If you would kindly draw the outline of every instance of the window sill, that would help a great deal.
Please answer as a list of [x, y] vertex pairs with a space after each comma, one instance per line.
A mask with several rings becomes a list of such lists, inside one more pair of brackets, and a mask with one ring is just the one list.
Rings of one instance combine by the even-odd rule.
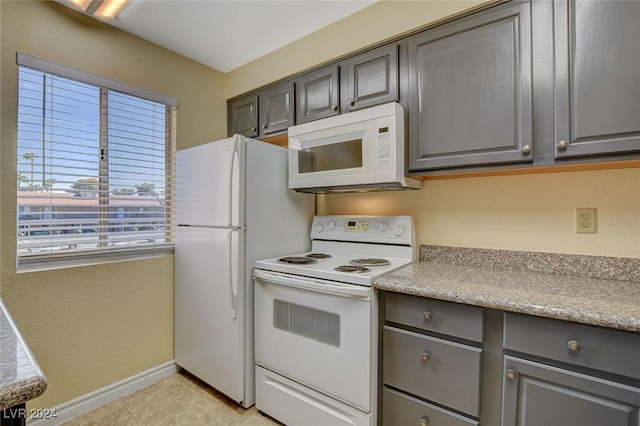
[[106, 264], [129, 261], [143, 260], [162, 257], [169, 256], [174, 254], [174, 245], [170, 244], [152, 247], [116, 250], [111, 250], [107, 252], [93, 251], [59, 254], [47, 254], [32, 256], [25, 258], [19, 259], [16, 271], [19, 274], [89, 266]]

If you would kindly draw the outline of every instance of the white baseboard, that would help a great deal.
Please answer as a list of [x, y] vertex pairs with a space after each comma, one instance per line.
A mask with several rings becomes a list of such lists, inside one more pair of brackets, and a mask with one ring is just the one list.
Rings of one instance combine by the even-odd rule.
[[136, 391], [152, 384], [178, 371], [179, 367], [172, 360], [166, 363], [142, 372], [133, 376], [67, 402], [48, 410], [48, 413], [54, 413], [56, 418], [40, 419], [27, 419], [27, 425], [32, 426], [51, 426], [61, 424], [71, 419]]

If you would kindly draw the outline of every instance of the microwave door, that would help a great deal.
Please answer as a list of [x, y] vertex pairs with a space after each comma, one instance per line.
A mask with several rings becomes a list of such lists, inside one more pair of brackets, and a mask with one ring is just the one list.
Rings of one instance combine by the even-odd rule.
[[367, 144], [365, 131], [357, 131], [346, 134], [314, 139], [301, 137], [295, 141], [292, 137], [289, 145], [290, 167], [290, 188], [296, 188], [330, 186], [361, 184], [370, 182], [373, 177], [375, 169], [374, 158], [375, 154]]

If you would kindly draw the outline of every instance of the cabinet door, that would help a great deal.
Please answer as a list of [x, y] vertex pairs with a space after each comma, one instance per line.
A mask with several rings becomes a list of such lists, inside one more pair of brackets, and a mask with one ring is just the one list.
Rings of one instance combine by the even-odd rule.
[[299, 124], [339, 114], [339, 66], [333, 65], [304, 75], [298, 78], [295, 83], [298, 91], [296, 106], [296, 123]]
[[555, 126], [556, 158], [635, 152], [640, 152], [640, 1], [554, 1], [556, 89], [555, 100], [556, 121]]
[[508, 356], [505, 356], [505, 374], [504, 378], [502, 426], [547, 426], [551, 425], [574, 426], [637, 426], [640, 413], [640, 389], [566, 370]]
[[352, 111], [398, 100], [398, 46], [394, 43], [350, 58], [343, 62], [341, 66], [342, 112]]
[[294, 84], [292, 80], [265, 90], [259, 93], [260, 129], [260, 134], [264, 136], [285, 130], [294, 124], [294, 108], [293, 104], [294, 94]]
[[532, 137], [532, 105], [530, 4], [517, 2], [496, 7], [423, 33], [409, 40], [409, 140], [410, 170], [414, 171], [458, 167], [532, 161], [533, 156]]
[[229, 124], [228, 131], [228, 135], [238, 134], [250, 137], [254, 137], [258, 136], [258, 99], [257, 95], [251, 95], [236, 100], [228, 104], [228, 120]]

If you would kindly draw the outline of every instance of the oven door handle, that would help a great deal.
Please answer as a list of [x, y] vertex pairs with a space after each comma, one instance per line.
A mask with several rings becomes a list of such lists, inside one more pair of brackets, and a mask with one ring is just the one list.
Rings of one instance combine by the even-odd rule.
[[323, 293], [336, 295], [344, 297], [353, 297], [368, 300], [371, 296], [370, 292], [371, 288], [363, 286], [351, 284], [345, 284], [337, 282], [298, 276], [294, 276], [273, 272], [269, 272], [257, 269], [254, 269], [254, 278], [272, 284], [281, 285]]

